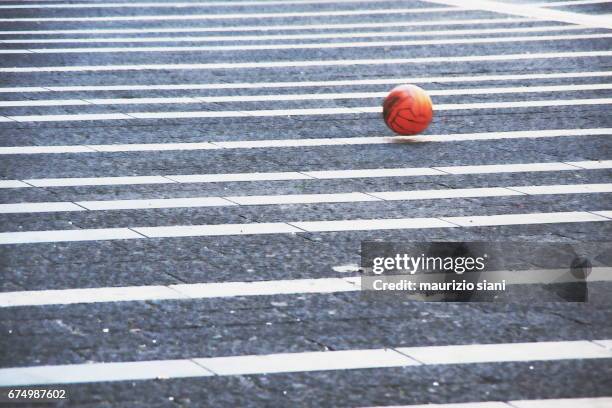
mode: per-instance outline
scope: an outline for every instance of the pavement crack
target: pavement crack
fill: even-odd
[[[319,341],[308,337],[305,337],[305,340],[318,346],[326,351],[335,351],[335,348]]]

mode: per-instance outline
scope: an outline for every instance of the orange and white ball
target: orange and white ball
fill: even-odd
[[[387,126],[395,132],[401,135],[415,135],[425,130],[431,122],[433,117],[433,108],[431,99],[423,89],[414,85],[399,85],[391,90],[383,103],[383,117]]]

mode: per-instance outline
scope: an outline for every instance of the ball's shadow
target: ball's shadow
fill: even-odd
[[[408,144],[425,143],[424,141],[420,140],[418,140],[418,136],[396,136],[387,138],[392,144]]]

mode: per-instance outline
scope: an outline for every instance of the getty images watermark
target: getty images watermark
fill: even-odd
[[[608,290],[612,284],[611,252],[612,244],[608,242],[569,244],[564,243],[470,242],[397,242],[363,241],[361,249],[361,288],[365,295],[398,295],[415,300],[434,301],[461,301],[528,302],[540,301],[565,302],[586,302],[589,298],[589,281],[604,282]]]

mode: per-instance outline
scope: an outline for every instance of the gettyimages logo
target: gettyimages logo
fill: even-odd
[[[502,242],[396,242],[364,241],[361,248],[362,262],[361,290],[365,294],[399,294],[414,300],[437,301],[484,301],[507,302],[584,302],[589,300],[588,281],[612,276],[612,242],[570,244],[566,243]]]
[[[481,271],[485,269],[485,262],[488,255],[486,254],[477,257],[427,256],[424,254],[414,257],[404,253],[403,255],[398,254],[394,257],[380,257],[374,258],[373,263],[372,272],[377,275],[383,274],[387,271],[402,271],[405,273],[414,274],[420,271],[436,271],[453,272],[457,274],[462,274],[466,272],[470,272]]]

